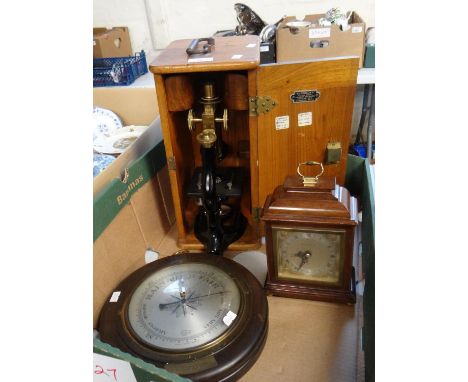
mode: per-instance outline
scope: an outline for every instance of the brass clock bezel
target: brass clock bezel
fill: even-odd
[[[170,358],[179,359],[186,357],[187,358],[198,358],[203,357],[217,350],[220,344],[230,340],[232,333],[238,330],[238,326],[242,321],[247,313],[246,308],[246,300],[244,295],[242,294],[239,282],[234,279],[235,284],[239,290],[240,298],[240,303],[236,319],[221,335],[206,343],[195,347],[191,350],[174,350],[162,348],[153,345],[143,339],[135,332],[130,323],[129,314],[129,303],[125,303],[124,307],[124,311],[121,317],[122,319],[122,325],[125,330],[129,332],[132,336],[140,345],[149,349],[156,354]],[[143,278],[139,284],[135,284],[129,294],[128,301],[132,299],[136,290],[152,273],[151,273],[145,278]],[[229,277],[230,275],[224,269],[220,269]],[[161,269],[169,267],[176,264],[174,264],[159,268]],[[194,264],[196,261],[192,261]]]
[[[329,229],[325,228],[297,226],[271,225],[272,245],[272,252],[273,254],[275,277],[277,281],[284,282],[303,283],[313,285],[328,287],[339,287],[343,285],[344,275],[345,256],[346,244],[346,237],[348,232],[345,228],[341,229],[333,228]],[[338,268],[339,276],[338,281],[332,282],[313,280],[306,279],[306,276],[300,277],[288,277],[280,276],[279,267],[280,255],[278,251],[278,242],[277,233],[279,230],[286,231],[302,232],[325,233],[337,234],[340,235],[340,262]]]

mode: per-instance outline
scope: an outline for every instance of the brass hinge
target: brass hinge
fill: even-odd
[[[259,207],[253,207],[252,210],[252,218],[257,221],[259,221],[262,214],[263,208]]]
[[[270,111],[277,106],[278,102],[274,100],[269,96],[255,96],[253,97],[249,97],[249,116],[257,116],[262,113],[266,113]]]
[[[167,162],[168,170],[176,170],[176,166],[175,157],[172,156],[167,158]]]

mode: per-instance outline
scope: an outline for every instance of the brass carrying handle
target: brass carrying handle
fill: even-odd
[[[307,161],[305,162],[299,163],[297,170],[298,175],[302,178],[303,182],[304,185],[316,183],[317,182],[319,177],[323,175],[324,171],[323,165],[321,162],[311,161]],[[320,173],[314,177],[307,177],[303,175],[300,171],[300,167],[303,165],[313,166],[316,165],[320,165],[321,169]]]
[[[186,52],[189,56],[193,54],[205,54],[211,52],[214,45],[215,45],[215,41],[213,37],[210,37],[206,38],[200,38],[192,40],[188,47],[187,46]],[[202,49],[197,49],[198,44],[202,42],[206,42],[207,43],[203,45]]]

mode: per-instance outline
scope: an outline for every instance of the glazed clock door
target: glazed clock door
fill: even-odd
[[[275,259],[274,258],[278,280],[283,281],[291,281],[308,282],[328,286],[340,286],[343,281],[343,274],[345,242],[345,237],[346,231],[342,229],[325,230],[284,227],[273,227],[272,230]]]
[[[339,58],[330,60],[321,60],[299,63],[268,65],[260,66],[257,70],[257,97],[268,96],[278,102],[276,106],[266,113],[259,114],[257,118],[258,170],[258,205],[263,206],[267,195],[273,192],[274,188],[282,183],[287,175],[295,175],[298,163],[311,160],[325,163],[325,176],[336,176],[338,185],[344,183],[347,154],[350,138],[359,58]],[[331,142],[340,142],[342,151],[339,163],[326,165],[325,160],[326,145]]]

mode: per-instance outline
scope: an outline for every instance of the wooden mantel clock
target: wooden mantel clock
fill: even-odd
[[[262,219],[265,224],[268,276],[265,286],[268,293],[279,296],[343,303],[355,303],[354,269],[352,264],[354,236],[354,231],[357,224],[357,202],[344,187],[337,185],[334,177],[321,177],[324,168],[321,163],[309,161],[299,164],[297,171],[299,176],[288,176],[283,185],[278,187],[266,200],[263,211]],[[314,177],[302,176],[301,166],[321,166],[322,172]]]

